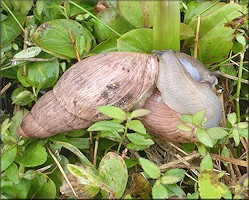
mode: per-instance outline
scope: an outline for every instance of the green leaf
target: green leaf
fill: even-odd
[[[56,187],[53,181],[46,175],[42,173],[38,172],[37,173],[36,177],[32,180],[32,184],[29,193],[29,198],[31,198],[38,199],[36,198],[43,199],[54,199],[56,196]]]
[[[221,153],[222,156],[230,158],[228,157],[230,157],[230,153],[227,147],[225,146],[224,146]],[[226,167],[228,164],[227,162],[223,162],[223,163]]]
[[[117,41],[118,52],[119,51],[138,52],[147,53],[151,53],[153,49],[152,44],[152,34],[153,30],[151,29],[134,29],[122,35]]]
[[[86,166],[87,165],[79,166],[71,164],[68,164],[67,166],[70,173],[77,178],[77,179],[81,184],[88,185],[95,187],[100,187],[100,186],[102,183],[101,179],[98,175],[97,171],[94,167]]]
[[[151,113],[151,111],[146,109],[137,109],[135,110],[131,113],[130,118],[133,118],[131,119],[135,118],[142,117],[147,115]]]
[[[121,109],[117,107],[113,106],[101,106],[97,107],[98,112],[99,111],[105,115],[111,118],[117,119],[120,120],[125,120],[126,118],[126,113]]]
[[[7,177],[16,184],[19,182],[19,171],[17,165],[13,162],[8,166],[10,167],[6,168],[5,172]]]
[[[117,51],[118,50],[117,47],[117,40],[119,37],[117,36],[112,38],[111,38],[98,44],[91,52],[91,54],[99,54],[104,53]]]
[[[87,165],[91,167],[94,167],[92,163],[88,160],[84,154],[82,154],[82,152],[74,146],[68,143],[60,141],[55,141],[55,144],[61,145],[63,147],[67,149],[73,153],[77,156],[78,156],[80,160],[83,163],[81,164]]]
[[[28,197],[28,193],[30,189],[31,185],[31,181],[24,179],[22,179],[16,184],[12,181],[7,178],[8,177],[5,177],[1,178],[1,190],[2,194],[3,194],[10,199],[27,199]]]
[[[154,141],[150,139],[147,139],[142,135],[135,133],[131,133],[133,134],[127,134],[127,138],[133,143],[137,145],[147,145],[145,146],[149,145],[149,146],[154,144]]]
[[[198,151],[202,156],[205,156],[207,152],[207,150],[205,146],[201,143],[197,145]]]
[[[129,168],[133,167],[138,164],[139,164],[139,160],[136,158],[127,158],[129,159],[125,159],[125,161],[127,168]]]
[[[27,179],[28,180],[32,180],[36,177],[37,173],[35,170],[29,170],[25,172],[23,176],[23,178]]]
[[[221,128],[217,127],[215,127],[208,129],[207,132],[211,139],[221,139],[227,136],[228,134],[228,132]]]
[[[175,127],[178,129],[182,131],[188,132],[192,132],[193,128],[187,125],[183,124],[179,124]]]
[[[213,170],[213,163],[210,155],[208,153],[202,160],[200,164],[200,171],[203,172],[205,170]]]
[[[9,118],[8,118],[4,120],[1,125],[1,142],[2,140],[3,144],[5,144],[9,141],[10,141],[12,136],[11,135],[9,130],[8,130],[12,123],[13,122],[9,122]]]
[[[15,159],[15,161],[21,164],[22,164],[26,167],[33,167],[41,165],[46,162],[48,156],[46,150],[41,144],[37,143],[30,143],[25,149],[25,150],[22,156],[18,155],[17,156]]]
[[[163,177],[161,177],[161,183],[166,184],[172,184],[176,183],[180,181],[184,178],[185,174],[185,171],[182,169],[171,169],[167,171]]]
[[[22,30],[17,23],[14,18],[10,15],[9,14],[8,18],[1,22],[1,47],[10,43],[22,32]],[[18,20],[21,24],[22,25],[23,25],[26,17],[26,15],[18,14],[15,12],[13,13]]]
[[[192,119],[194,124],[197,126],[201,125],[205,116],[206,111],[207,110],[203,109],[194,114]]]
[[[89,138],[69,138],[67,142],[71,144],[77,148],[82,149],[89,149],[90,147],[90,143]]]
[[[236,128],[237,132],[238,130],[239,135],[243,137],[248,138],[248,129],[246,129]]]
[[[139,161],[141,166],[146,174],[148,174],[149,177],[153,179],[156,179],[160,177],[160,171],[159,167],[152,162],[148,160],[143,158],[139,158]]]
[[[128,122],[127,121],[126,125],[128,128],[134,131],[142,134],[146,134],[146,130],[143,124],[138,120],[132,120]]]
[[[208,135],[206,130],[201,128],[198,128],[196,134],[197,137],[199,141],[205,145],[205,146],[209,147],[213,147],[214,144],[213,144],[212,140],[209,135]]]
[[[102,131],[99,133],[99,137],[104,138],[105,138],[119,142],[121,138],[120,134],[116,131]]]
[[[132,143],[130,143],[126,145],[126,148],[134,151],[141,151],[146,149],[150,147],[150,145],[139,145]]]
[[[9,167],[14,160],[16,156],[17,152],[17,148],[16,144],[7,144],[4,146],[3,153],[1,153],[1,172],[2,172],[8,167]]]
[[[12,0],[10,1],[4,1],[10,9],[16,12],[27,15],[29,10],[32,8],[33,4],[33,2],[28,0],[21,0],[23,1],[16,0]],[[3,8],[7,11],[7,10],[4,6]]]
[[[128,173],[125,162],[124,162],[123,158],[116,153],[112,152],[109,152],[104,156],[100,162],[99,167],[99,174],[102,178],[103,182],[110,188],[112,189],[114,193],[112,197],[113,198],[117,198],[117,199],[121,198],[125,190],[128,179]],[[111,196],[110,195],[112,194],[103,191],[104,197],[110,198]]]
[[[153,188],[152,189],[152,195],[153,199],[167,199],[168,197],[168,193],[166,188],[161,184],[154,184]]]
[[[221,199],[221,197],[224,197],[226,199],[231,199],[232,197],[231,193],[225,184],[221,183],[218,178],[218,175],[209,170],[205,170],[199,175],[198,180],[198,184],[199,188],[198,188],[200,195],[201,199]],[[210,192],[211,191],[213,192]]]
[[[24,109],[17,111],[11,119],[12,124],[11,125],[9,129],[11,133],[12,136],[16,138],[17,138],[17,132],[18,128],[20,125],[23,119],[29,112],[27,109]]]
[[[176,184],[167,184],[169,185],[165,185],[163,186],[167,189],[168,193],[168,197],[170,198],[171,197],[175,197],[175,196],[179,197],[183,199],[186,199],[186,195],[182,188]]]
[[[128,21],[132,24],[137,28],[148,28],[152,27],[153,23],[153,7],[154,3],[151,1],[118,1],[118,6],[121,13],[126,19]]]
[[[100,121],[95,123],[86,130],[88,131],[116,131],[120,129],[124,129],[124,126],[118,123],[110,121]]]
[[[100,12],[96,15],[101,21],[102,23],[95,21],[94,26],[94,34],[96,38],[99,42],[109,39],[115,36],[117,36],[117,34],[112,31],[102,24],[103,23],[107,25],[113,29],[120,34],[123,34],[133,29],[135,27],[130,23],[121,15],[120,11],[116,8],[112,7],[112,8],[105,9]]]
[[[237,129],[233,129],[232,131],[232,135],[235,142],[236,146],[238,146],[240,142],[240,138],[239,133]]]
[[[233,125],[236,123],[237,119],[236,113],[229,113],[227,116],[228,121]]]
[[[190,115],[181,115],[179,119],[184,122],[187,123],[192,123],[192,116]]]
[[[195,36],[194,30],[186,24],[182,23],[180,23],[180,34],[181,32],[180,37],[180,39],[183,40],[190,38]]]
[[[73,36],[75,41],[79,41],[79,37],[83,36],[85,43],[84,47],[80,46],[77,46],[78,49],[84,49],[83,53],[79,55],[82,59],[90,50],[95,43],[94,37],[92,35],[87,29],[77,22],[72,20],[64,19],[59,19],[57,20],[49,21],[39,26],[36,30],[32,36],[34,43],[44,51],[57,57],[64,59],[77,59],[73,44],[69,34],[69,30],[71,30]]]
[[[15,54],[13,58],[32,58],[38,55],[42,50],[41,48],[37,47],[30,47],[28,48],[23,50]]]
[[[244,46],[245,46],[247,42],[246,43],[246,38],[242,35],[236,35],[236,40],[241,44]]]
[[[248,127],[248,122],[241,122],[237,124],[237,127],[240,129],[247,129]]]
[[[22,106],[28,105],[32,100],[31,97],[33,95],[30,91],[21,89],[22,88],[16,88],[13,92],[11,96],[12,104],[14,104]]]
[[[198,191],[195,191],[195,192],[191,194],[189,192],[187,195],[187,199],[190,200],[195,199],[199,199],[199,195]]]
[[[42,89],[48,88],[54,86],[58,78],[59,74],[59,68],[60,68],[59,64],[58,59],[52,59],[54,60],[44,62],[44,61],[37,62],[33,62],[26,64],[27,68],[27,76],[23,76],[23,68],[21,67],[19,68],[17,73],[18,75],[18,80],[24,85],[22,86],[26,86],[26,83],[37,88]],[[43,53],[38,57],[43,58],[51,58],[50,54]]]

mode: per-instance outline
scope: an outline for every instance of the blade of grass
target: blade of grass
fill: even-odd
[[[153,48],[156,50],[173,49],[179,51],[180,51],[180,2],[178,1],[165,0],[163,1],[155,1],[154,4],[154,11],[153,32]]]

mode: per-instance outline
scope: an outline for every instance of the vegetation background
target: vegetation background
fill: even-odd
[[[2,85],[1,96],[2,100],[1,119],[1,199],[50,198],[138,198],[149,199],[172,198],[203,199],[207,198],[248,199],[248,81],[248,24],[247,1],[196,1],[192,0],[174,1],[136,1],[94,0],[90,1],[68,0],[33,1],[3,0],[1,4],[1,79]],[[119,51],[142,52],[151,53],[153,49],[160,50],[167,48],[178,50],[192,55],[212,70],[220,70],[219,84],[217,89],[218,95],[222,102],[224,110],[221,126],[205,130],[202,126],[205,112],[201,111],[192,116],[182,116],[183,125],[179,128],[190,131],[184,123],[189,121],[195,128],[198,142],[183,144],[155,141],[147,132],[138,117],[146,114],[144,110],[137,110],[130,114],[114,107],[104,107],[99,108],[102,113],[108,116],[113,120],[98,122],[88,129],[64,133],[46,139],[28,139],[17,136],[17,130],[23,118],[42,95],[53,87],[66,69],[85,57],[106,52]]]

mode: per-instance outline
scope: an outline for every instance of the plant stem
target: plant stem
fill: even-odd
[[[125,126],[125,130],[123,135],[120,141],[117,151],[118,154],[120,150],[120,149],[124,139],[125,139],[125,138],[127,134],[128,128],[126,124]]]
[[[244,51],[240,53],[240,63],[238,73],[238,81],[237,85],[236,98],[236,110],[238,124],[240,121],[240,107],[239,100],[241,88],[242,76],[243,68],[244,52]]]
[[[165,1],[155,1],[154,4],[154,11],[153,32],[153,48],[156,50],[173,49],[179,51],[180,51],[180,4],[179,0],[175,1],[167,0],[163,0]]]

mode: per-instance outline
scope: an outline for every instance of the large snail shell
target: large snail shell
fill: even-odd
[[[202,109],[206,109],[206,115],[207,120],[204,126],[207,128],[218,126],[220,121],[222,112],[221,105],[220,101],[216,95],[212,90],[209,84],[203,83],[193,78],[191,73],[189,73],[180,61],[174,51],[170,50],[167,50],[158,55],[159,61],[159,74],[157,83],[157,87],[161,94],[163,101],[172,109],[178,113],[183,114],[194,114]],[[199,70],[195,65],[195,69]]]
[[[40,98],[36,105],[32,108],[31,112],[23,121],[19,129],[19,134],[28,137],[38,137],[42,138],[66,131],[84,128],[101,119],[106,117],[102,115],[96,110],[96,106],[105,105],[111,105],[119,107],[124,110],[128,111],[135,106],[148,95],[153,92],[158,73],[158,64],[157,60],[154,56],[140,53],[118,52],[111,52],[94,56],[84,59],[68,69],[62,76],[53,89]]]
[[[154,137],[158,137],[160,139],[177,142],[183,143],[188,142],[197,142],[196,138],[194,138],[192,133],[190,132],[183,132],[176,128],[176,126],[182,123],[179,119],[180,115],[180,114],[173,110],[168,106],[166,105],[162,99],[160,92],[156,89],[153,93],[152,96],[147,99],[144,105],[145,110],[146,109],[151,110],[151,113],[141,118],[142,123],[144,124],[148,132],[152,134]]]

